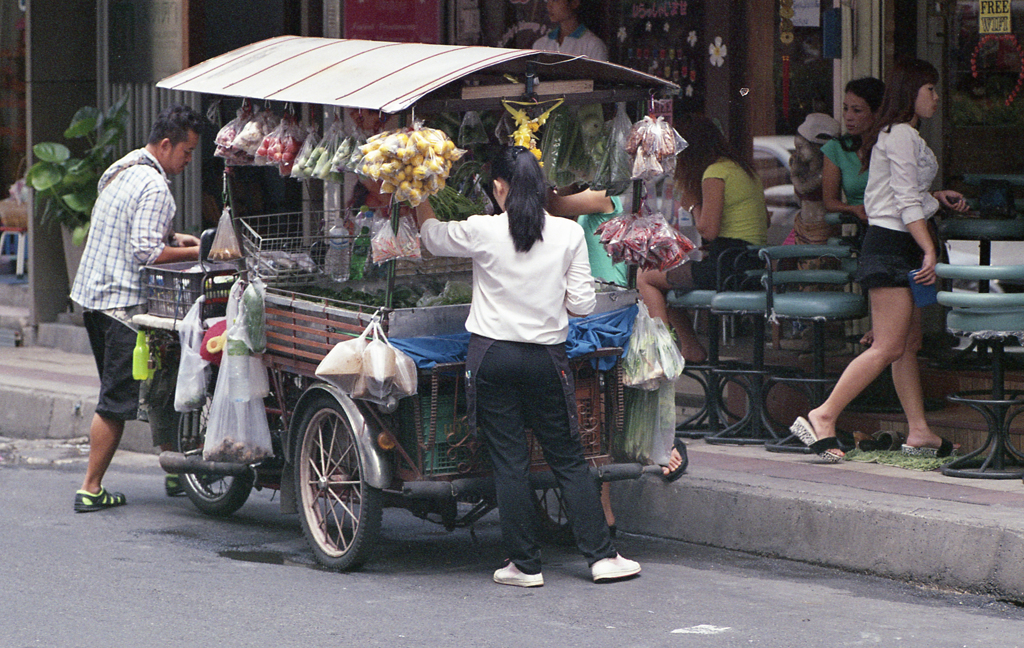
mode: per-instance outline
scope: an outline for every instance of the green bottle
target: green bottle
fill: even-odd
[[[137,380],[145,380],[149,378],[149,363],[150,351],[147,336],[145,332],[141,330],[137,334],[137,341],[133,353],[133,378]]]

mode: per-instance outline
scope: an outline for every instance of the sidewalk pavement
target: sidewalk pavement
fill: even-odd
[[[1024,602],[1024,484],[1019,480],[977,480],[946,477],[936,472],[919,472],[886,465],[845,462],[835,465],[821,464],[814,455],[769,453],[759,446],[715,446],[697,440],[688,441],[690,467],[685,476],[670,485],[655,475],[613,484],[613,502],[620,530],[795,560]],[[0,347],[0,438],[0,465],[72,465],[85,463],[88,428],[99,384],[92,356],[39,347]],[[130,425],[116,461],[158,471],[157,459],[145,424]]]

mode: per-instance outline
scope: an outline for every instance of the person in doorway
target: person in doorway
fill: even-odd
[[[596,302],[582,227],[571,220],[551,216],[544,210],[546,186],[538,161],[528,149],[517,146],[501,149],[490,166],[495,200],[503,212],[495,216],[472,216],[463,222],[439,222],[427,200],[416,208],[422,243],[432,254],[472,258],[473,262],[473,298],[466,326],[471,335],[466,363],[469,421],[484,440],[492,462],[504,546],[509,562],[494,572],[494,582],[527,588],[544,585],[535,509],[529,478],[530,460],[525,428],[531,428],[559,485],[577,545],[590,566],[594,582],[626,578],[640,572],[640,564],[620,556],[613,545],[581,443],[574,384],[565,349],[570,313],[583,316],[593,311]]]
[[[764,246],[767,242],[767,224],[769,215],[765,202],[763,186],[751,165],[735,153],[716,124],[705,116],[696,116],[683,126],[682,133],[689,146],[678,155],[675,178],[676,187],[693,218],[702,242],[705,257],[698,262],[690,261],[668,271],[646,270],[637,273],[637,287],[652,317],[661,318],[675,330],[683,357],[688,363],[700,363],[706,359],[706,352],[696,335],[691,320],[684,311],[667,308],[666,293],[670,290],[685,292],[697,289],[717,290],[719,263],[728,268],[723,277],[727,282],[741,279],[746,271],[761,268],[761,263],[755,256],[745,254],[749,246]]]
[[[550,22],[556,26],[549,33],[537,39],[533,45],[533,49],[572,55],[582,55],[600,61],[608,61],[607,45],[581,22],[578,16],[581,0],[546,0],[546,6]]]
[[[917,131],[920,122],[933,116],[938,108],[937,71],[930,63],[916,59],[899,59],[887,84],[876,122],[864,135],[862,149],[863,168],[869,170],[864,202],[869,224],[860,252],[857,279],[868,294],[875,342],[847,366],[825,402],[794,422],[790,430],[827,462],[839,462],[843,455],[836,438],[836,421],[845,407],[891,364],[894,384],[909,425],[904,453],[944,457],[955,451],[954,445],[931,431],[925,418],[917,355],[922,340],[921,309],[915,306],[911,292],[909,272],[918,270],[912,280],[923,285],[934,285],[937,250],[927,220],[943,206],[962,213],[969,208],[962,194],[950,190],[930,191],[938,166],[935,156]]]
[[[96,511],[126,504],[125,494],[106,490],[101,483],[123,436],[125,421],[137,419],[140,385],[132,376],[132,361],[136,338],[132,317],[143,310],[145,299],[140,273],[143,265],[198,260],[199,240],[194,236],[172,232],[176,205],[168,185],[170,177],[183,172],[198,144],[200,133],[206,122],[200,114],[188,106],[172,106],[163,110],[154,122],[147,145],[122,157],[108,168],[99,181],[99,194],[91,216],[91,227],[70,297],[84,308],[83,317],[101,381],[100,393],[90,430],[90,452],[85,478],[73,501],[76,513]],[[172,449],[176,431],[153,425],[154,443],[166,451]],[[169,494],[173,484],[167,483]]]

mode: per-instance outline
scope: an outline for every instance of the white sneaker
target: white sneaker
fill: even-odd
[[[638,574],[641,570],[641,566],[636,562],[622,557],[617,554],[614,558],[606,558],[598,561],[591,566],[593,579],[595,582],[599,582],[624,578]]]
[[[526,574],[520,571],[514,563],[509,562],[507,565],[495,571],[493,575],[493,579],[496,583],[521,587],[538,587],[543,586],[544,582],[542,574]]]

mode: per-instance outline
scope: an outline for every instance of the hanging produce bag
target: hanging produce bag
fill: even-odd
[[[625,405],[622,450],[626,456],[642,463],[668,465],[675,438],[675,388],[673,382],[661,381],[659,387],[652,390],[629,388],[625,389]]]
[[[416,261],[422,258],[419,234],[409,217],[404,215],[399,221],[398,233],[394,232],[389,218],[383,217],[374,219],[372,226],[371,251],[371,257],[374,263],[380,264],[393,259],[407,259]]]
[[[633,157],[632,179],[652,180],[661,176],[674,174],[676,155],[686,148],[687,142],[661,117],[654,119],[648,115],[633,125],[626,142],[626,152]]]
[[[202,357],[201,352],[204,336],[204,332],[201,311],[205,296],[200,295],[179,325],[180,356],[174,402],[174,409],[179,412],[193,411],[201,408],[206,398],[210,372],[209,362]]]
[[[218,221],[218,226],[215,232],[208,258],[214,261],[226,261],[240,259],[242,255],[241,247],[230,213],[230,209],[226,204]]]
[[[243,302],[243,287],[237,281],[230,291],[227,309],[227,321],[226,344],[210,409],[203,453],[204,460],[250,464],[257,463],[274,455],[263,398],[269,394],[267,374],[261,360],[244,341],[249,337],[246,306]]]
[[[624,103],[618,103],[616,111],[616,116],[607,123],[607,143],[604,150],[604,154],[597,168],[591,188],[595,190],[604,190],[610,195],[620,195],[629,189],[632,179],[632,163],[630,157],[626,150],[626,143],[633,125],[627,115]]]
[[[339,343],[325,356],[315,371],[315,375],[335,385],[352,398],[374,402],[390,410],[396,407],[399,399],[416,393],[418,388],[418,376],[415,364],[411,357],[392,346],[381,328],[378,317],[374,318],[359,337]]]
[[[312,177],[312,170],[315,165],[315,160],[311,163],[311,159],[319,144],[320,138],[315,129],[311,127],[308,130],[302,145],[295,159],[291,169],[290,177],[297,179],[308,179]]]
[[[642,216],[635,214],[624,214],[608,220],[596,229],[602,244],[615,264],[621,262],[638,266],[642,269],[654,269],[665,271],[684,263],[689,259],[689,255],[695,248],[693,243],[667,223],[663,215],[659,213],[648,213]]]
[[[638,311],[626,353],[623,359],[623,382],[625,386],[648,390],[657,390],[664,381],[672,382],[681,375],[685,365],[683,358],[665,323],[661,320],[650,316],[646,306],[643,302],[638,302]]]

